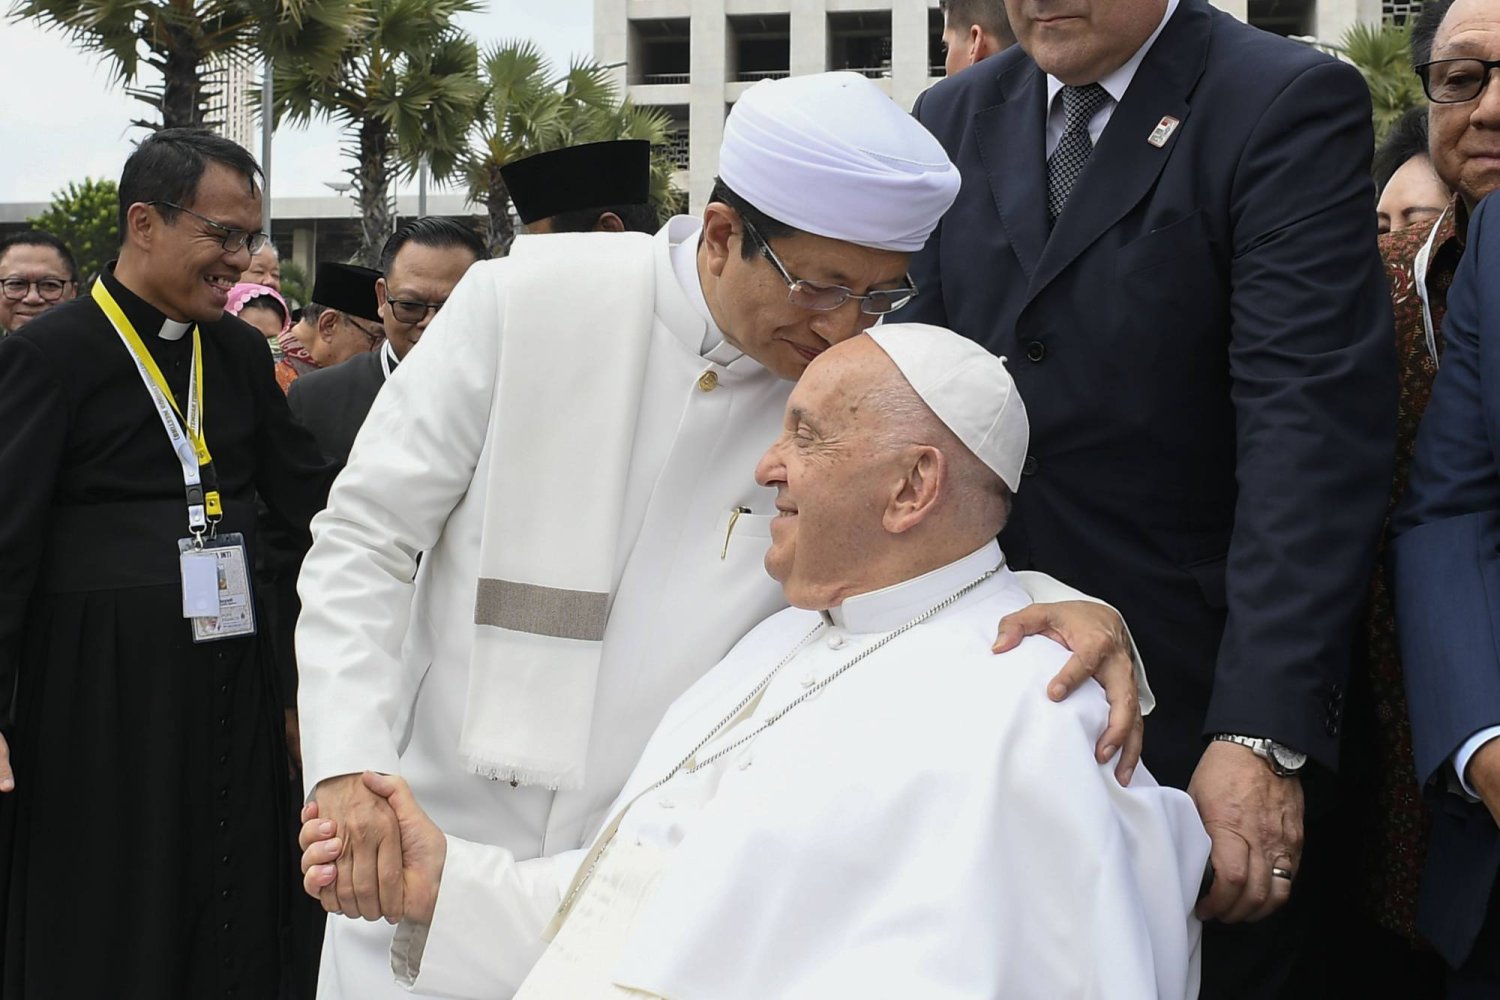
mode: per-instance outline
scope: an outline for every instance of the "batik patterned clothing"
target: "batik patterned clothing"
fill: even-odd
[[[1463,251],[1462,227],[1467,215],[1457,197],[1436,226],[1419,225],[1381,236],[1380,247],[1391,291],[1400,378],[1395,470],[1379,558],[1362,627],[1368,690],[1373,715],[1370,737],[1373,799],[1365,801],[1359,828],[1369,832],[1364,847],[1366,901],[1380,925],[1413,940],[1417,897],[1431,817],[1415,777],[1411,731],[1392,606],[1388,590],[1384,539],[1388,536],[1390,512],[1405,491],[1418,426],[1429,401],[1437,363],[1429,349],[1415,273],[1418,256],[1431,239],[1425,279],[1436,346],[1440,353],[1447,294]]]

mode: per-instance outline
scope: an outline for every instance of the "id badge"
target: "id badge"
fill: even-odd
[[[256,628],[250,566],[242,534],[226,533],[205,541],[200,549],[193,538],[179,539],[184,616],[190,619],[195,643],[256,634]]]

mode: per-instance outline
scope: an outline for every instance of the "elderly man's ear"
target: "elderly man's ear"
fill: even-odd
[[[938,448],[923,445],[910,449],[910,462],[891,494],[883,519],[884,529],[893,534],[903,533],[916,527],[932,514],[942,491],[947,487],[949,470],[945,456]]]

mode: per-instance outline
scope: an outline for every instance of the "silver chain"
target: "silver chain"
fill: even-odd
[[[961,599],[996,573],[1000,567],[996,566],[946,599],[884,636],[856,654],[793,700],[766,718],[758,727],[700,761],[693,760],[702,749],[720,735],[753,700],[760,696],[785,666],[791,662],[827,624],[821,621],[722,719],[712,729],[668,774],[644,790],[644,794],[659,788],[681,772],[693,773],[721,758],[753,739],[778,722],[794,709],[813,697],[855,665],[901,635],[932,617]]]
[[[766,719],[752,731],[700,761],[693,760],[701,750],[724,731],[748,705],[763,693],[772,681],[827,625],[822,621],[797,643],[788,654],[737,703],[684,758],[665,775],[632,798],[633,802],[663,786],[680,772],[693,773],[732,752],[770,728],[797,707],[813,697],[855,665],[901,635],[954,604],[998,572],[1003,563],[991,569],[944,600],[868,646]],[[607,842],[565,898],[558,912],[565,913],[583,889],[591,880],[608,847]]]

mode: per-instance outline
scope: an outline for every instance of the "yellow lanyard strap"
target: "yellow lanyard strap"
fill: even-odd
[[[154,398],[164,399],[176,416],[177,427],[191,444],[198,468],[190,470],[185,466],[185,479],[189,479],[189,505],[193,505],[193,495],[200,480],[201,469],[210,466],[212,459],[202,427],[203,411],[203,362],[200,332],[196,324],[193,329],[193,367],[190,378],[188,410],[185,418],[166,380],[132,324],[101,280],[95,282],[91,294],[129,349],[138,367],[155,387]],[[209,517],[217,518],[223,514],[219,493],[214,489],[203,493],[203,504]],[[162,413],[162,418],[169,435],[175,439],[168,414]]]

